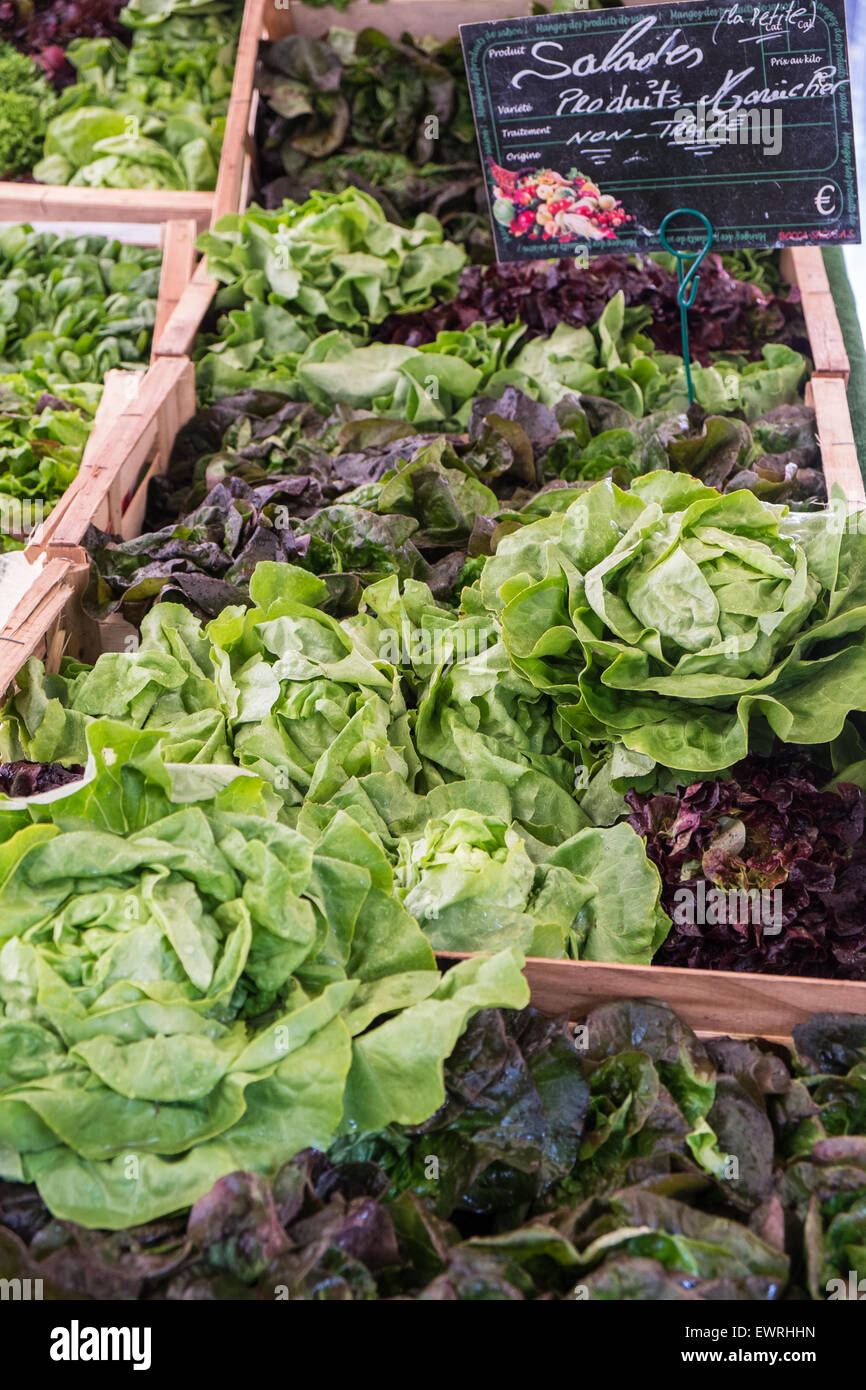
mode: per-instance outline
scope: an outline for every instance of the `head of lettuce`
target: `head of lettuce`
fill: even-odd
[[[274,794],[263,780],[231,764],[179,764],[165,761],[165,735],[98,718],[87,727],[88,759],[84,779],[31,799],[0,797],[0,1180],[34,1182],[54,1217],[116,1230],[150,1221],[195,1203],[218,1179],[240,1168],[273,1177],[290,1156],[307,1147],[327,1148],[339,1130],[356,1134],[426,1120],[444,1101],[443,1064],[469,1020],[480,1008],[524,1006],[529,1000],[521,953],[513,947],[465,961],[442,977],[421,928],[395,897],[389,858],[356,821],[338,811],[312,840],[279,821]]]
[[[866,709],[866,537],[842,526],[835,511],[790,515],[786,507],[764,503],[745,490],[722,495],[686,475],[658,471],[637,480],[628,494],[606,480],[585,491],[564,513],[551,515],[504,539],[480,580],[485,604],[499,616],[511,663],[556,700],[559,734],[573,746],[619,763],[634,775],[661,767],[702,774],[720,771],[774,737],[794,743],[824,743],[838,736],[850,711]]]

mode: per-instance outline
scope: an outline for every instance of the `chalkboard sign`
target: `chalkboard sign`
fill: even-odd
[[[700,210],[714,226],[714,249],[856,242],[860,240],[844,0],[764,0],[706,5],[681,3],[564,13],[464,25],[460,29],[499,259],[509,261],[594,252],[658,249],[658,228],[667,212],[684,205]],[[706,233],[681,218],[676,225],[677,247],[702,244]]]

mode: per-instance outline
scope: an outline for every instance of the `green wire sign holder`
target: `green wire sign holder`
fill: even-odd
[[[694,303],[698,288],[700,264],[711,248],[714,235],[713,225],[704,214],[693,208],[683,207],[674,210],[667,214],[660,225],[659,239],[665,250],[676,258],[678,281],[677,302],[680,312],[682,351],[689,404],[693,404],[694,396],[690,362],[690,350],[687,312]],[[690,249],[683,252],[669,242],[668,229],[671,222],[680,216],[690,216],[698,219],[705,231],[705,244],[697,251]],[[694,258],[687,270],[685,263],[690,256]]]

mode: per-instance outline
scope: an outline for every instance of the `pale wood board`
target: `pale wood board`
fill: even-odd
[[[247,142],[255,69],[259,43],[263,30],[266,12],[273,0],[246,0],[236,57],[234,78],[229,105],[218,178],[211,216],[211,225],[215,225],[225,214],[241,210],[240,198],[250,157]]]
[[[110,446],[117,419],[137,396],[143,380],[144,372],[113,369],[105,375],[103,390],[83,452],[77,476],[65,491],[42,524],[34,530],[27,547],[28,553],[43,551],[62,529],[66,512],[81,488],[80,479],[82,472],[92,467],[105,448]]]
[[[0,180],[0,222],[68,221],[103,222],[111,224],[140,224],[162,222],[172,218],[193,219],[201,232],[207,228],[211,220],[214,197],[213,192],[106,189],[16,183]]]
[[[850,367],[844,340],[820,247],[788,248],[781,253],[780,266],[787,279],[799,288],[815,376],[840,376],[847,384]]]
[[[86,456],[73,483],[37,533],[40,545],[78,546],[90,524],[127,537],[137,533],[127,522],[127,512],[147,469],[152,474],[166,466],[176,431],[195,411],[194,369],[188,359],[159,358],[137,379],[134,392],[130,382],[113,382],[107,408],[87,445]],[[144,512],[138,506],[131,521],[139,526]]]
[[[0,697],[12,685],[18,673],[27,660],[34,656],[41,657],[54,671],[72,635],[71,627],[77,620],[78,604],[75,600],[86,584],[88,567],[82,551],[76,556],[55,556],[46,560],[43,568],[14,610],[0,634]]]
[[[172,219],[164,224],[162,231],[162,250],[163,256],[152,340],[152,360],[155,353],[155,346],[192,276],[196,259],[197,226],[193,219]]]
[[[668,1003],[689,1026],[706,1033],[729,1033],[781,1038],[790,1037],[793,1025],[806,1021],[813,1013],[825,1011],[866,1014],[866,983],[657,966],[637,966],[528,958],[524,969],[534,1006],[550,1014],[566,1013],[570,1019],[580,1018],[603,1001],[650,997]],[[437,959],[443,966],[471,958],[474,953],[437,953]]]
[[[192,351],[195,339],[211,304],[218,287],[216,279],[208,274],[206,261],[203,257],[196,267],[184,291],[167,321],[158,339],[154,341],[153,358],[169,357],[178,358],[187,357]]]
[[[816,429],[821,451],[822,463],[829,495],[834,484],[842,487],[847,503],[855,507],[866,505],[866,495],[849,410],[845,380],[841,377],[813,376],[807,385],[806,396],[807,403],[812,405],[816,414]]]

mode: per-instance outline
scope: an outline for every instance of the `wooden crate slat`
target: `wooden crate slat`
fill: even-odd
[[[198,230],[203,231],[210,225],[215,193],[195,191],[105,189],[35,184],[23,184],[0,181],[0,222],[68,221],[101,222],[117,224],[152,224],[174,218],[194,220]]]
[[[112,369],[106,375],[101,399],[94,417],[93,425],[82,455],[80,469],[92,467],[94,458],[99,456],[99,451],[104,442],[111,438],[117,416],[123,413],[137,396],[142,384],[144,372]]]
[[[163,257],[152,340],[153,344],[151,358],[155,355],[155,346],[192,276],[196,260],[197,225],[193,219],[172,219],[164,224],[162,248]]]
[[[112,369],[106,375],[102,394],[84,450],[76,479],[67,488],[46,519],[34,532],[30,545],[39,550],[63,531],[65,516],[81,485],[78,481],[83,471],[93,466],[94,458],[98,459],[107,442],[111,440],[118,416],[122,414],[138,393],[144,376],[141,372]]]
[[[100,429],[89,451],[86,467],[82,467],[63,500],[63,505],[48,517],[40,533],[39,541],[53,545],[78,545],[91,523],[106,529],[116,528],[140,482],[140,475],[157,452],[167,461],[175,432],[195,411],[194,370],[187,359],[159,358],[141,378],[139,389]]]
[[[55,668],[67,643],[67,635],[61,635],[62,625],[67,624],[70,638],[77,620],[78,604],[76,599],[85,586],[89,569],[84,552],[80,551],[76,555],[48,558],[41,571],[14,610],[0,635],[0,697],[12,685],[22,666],[32,656],[50,656]]]
[[[211,215],[211,226],[226,214],[239,211],[245,168],[250,163],[246,140],[249,125],[255,68],[259,42],[263,31],[267,0],[246,0],[236,58],[234,78],[228,112],[216,190]]]
[[[167,464],[162,454],[157,453],[144,474],[139,484],[125,508],[118,508],[110,515],[108,528],[114,535],[120,535],[123,540],[134,539],[142,534],[147,504],[148,489],[151,480],[165,471]]]
[[[218,282],[207,273],[206,261],[202,258],[154,346],[153,354],[154,360],[163,357],[183,358],[190,355],[194,341],[218,287]]]
[[[850,367],[844,340],[820,247],[791,248],[782,253],[783,272],[799,288],[815,375],[841,376],[847,384]]]
[[[254,89],[250,103],[247,128],[245,138],[245,146],[247,153],[247,158],[244,163],[238,205],[239,212],[245,210],[253,200],[254,191],[258,186],[258,157],[255,137],[257,119],[260,101],[260,93]]]
[[[820,247],[794,247],[781,253],[781,257],[788,257],[791,270],[789,277],[802,293],[830,293],[830,287]]]
[[[691,1028],[707,1033],[735,1033],[779,1038],[790,1037],[793,1027],[821,1011],[866,1013],[866,983],[658,966],[638,966],[529,958],[525,968],[534,1006],[548,1013],[567,1013],[570,1019],[577,1019],[602,1002],[621,999],[654,998],[668,1003]],[[473,953],[436,953],[439,963],[446,966],[471,957]]]
[[[816,414],[816,424],[828,494],[835,483],[840,485],[849,504],[866,506],[866,495],[848,406],[846,385],[843,378],[814,376],[808,384],[807,401],[812,404]]]

